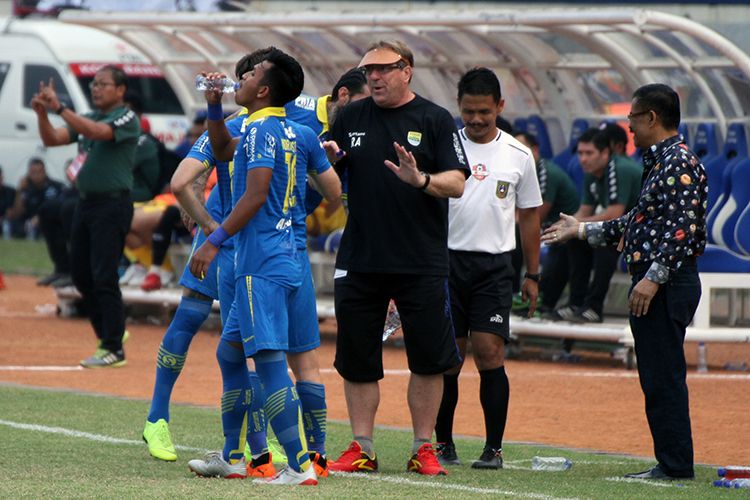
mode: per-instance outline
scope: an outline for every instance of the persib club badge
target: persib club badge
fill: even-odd
[[[507,197],[509,189],[510,183],[507,181],[499,181],[497,182],[496,191],[496,196],[500,199],[504,199]]]
[[[407,140],[409,144],[413,146],[417,146],[421,143],[422,135],[420,132],[413,131],[409,131],[407,135]]]

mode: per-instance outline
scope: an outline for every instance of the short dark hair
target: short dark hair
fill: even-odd
[[[655,83],[645,85],[637,89],[633,94],[633,98],[638,100],[639,105],[645,110],[650,110],[654,111],[661,121],[665,129],[672,130],[677,130],[681,119],[680,112],[680,103],[678,94],[670,87],[664,84]]]
[[[529,147],[535,147],[539,146],[539,143],[537,137],[533,134],[526,132],[521,131],[523,132],[514,133],[514,137],[518,137],[519,136],[523,137],[526,143],[528,143]]]
[[[500,83],[495,73],[491,70],[485,67],[477,67],[466,72],[461,78],[458,84],[458,99],[460,100],[465,94],[474,95],[491,95],[495,103],[499,102],[502,97]]]
[[[256,65],[264,60],[266,55],[275,47],[265,47],[267,48],[258,49],[244,56],[239,60],[237,62],[235,66],[235,76],[240,80],[244,74],[253,69]]]
[[[577,144],[584,143],[590,143],[594,145],[597,150],[602,151],[605,149],[609,149],[611,151],[610,141],[608,135],[602,130],[595,128],[589,128],[581,134],[581,135],[578,139]]]
[[[608,138],[611,144],[618,144],[627,145],[628,141],[628,137],[626,131],[619,125],[615,123],[609,122],[604,122],[598,127]]]
[[[304,73],[299,63],[296,59],[277,48],[273,47],[262,60],[267,61],[272,64],[265,72],[263,80],[263,84],[269,86],[271,97],[270,102],[272,106],[283,106],[287,103],[297,98],[301,93],[304,86]]]
[[[361,68],[354,68],[349,70],[341,76],[331,91],[331,101],[336,102],[338,99],[338,93],[341,88],[348,88],[350,95],[355,95],[363,93],[366,85],[366,78]]]
[[[127,90],[127,76],[122,68],[112,64],[108,64],[100,68],[96,73],[103,71],[109,71],[115,85],[116,86],[125,86]]]

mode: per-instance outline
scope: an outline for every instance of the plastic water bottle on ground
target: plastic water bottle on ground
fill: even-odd
[[[704,342],[699,342],[698,349],[697,372],[702,373],[708,372],[707,357],[706,347]]]
[[[402,326],[399,313],[393,300],[391,300],[389,304],[388,311],[386,318],[382,338],[383,343],[391,336]]]
[[[714,486],[719,487],[739,489],[750,489],[750,478],[739,478],[737,479],[723,479],[714,481],[713,484]]]
[[[740,478],[746,478],[750,479],[750,466],[736,466],[730,466],[720,467],[717,471],[719,477],[729,480]]]
[[[562,471],[569,470],[573,464],[570,459],[563,457],[546,457],[534,456],[532,459],[532,470],[551,471]]]
[[[220,90],[224,93],[233,93],[237,90],[238,84],[228,77],[217,79],[210,79],[203,75],[197,75],[195,81],[195,88],[199,91],[213,90],[215,89]]]

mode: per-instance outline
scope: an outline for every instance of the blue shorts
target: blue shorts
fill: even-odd
[[[185,268],[179,282],[183,287],[200,293],[220,302],[222,324],[226,324],[227,317],[234,297],[234,246],[227,247],[222,245],[216,257],[209,266],[207,274],[203,280],[196,277],[190,272],[188,258],[188,264]],[[202,245],[206,238],[202,231],[198,230],[192,244],[190,256]]]
[[[320,345],[320,336],[315,291],[309,259],[307,251],[299,251],[298,256],[302,278],[301,286],[292,292],[290,301],[289,320],[289,352],[295,353],[306,352],[316,348]]]
[[[297,289],[291,289],[260,277],[246,276],[241,276],[236,279],[235,288],[235,298],[224,326],[221,339],[228,342],[241,342],[246,356],[251,357],[262,350],[289,351],[289,307],[291,295]]]

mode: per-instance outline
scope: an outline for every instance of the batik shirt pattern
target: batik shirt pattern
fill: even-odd
[[[706,212],[708,188],[705,170],[699,159],[687,146],[682,136],[677,135],[650,147],[643,155],[644,175],[640,196],[636,205],[631,211],[617,219],[610,221],[586,224],[586,235],[591,244],[615,244],[623,238],[625,259],[628,265],[652,262],[645,277],[657,283],[665,283],[673,272],[678,270],[686,258],[695,257],[703,253],[706,243]]]

